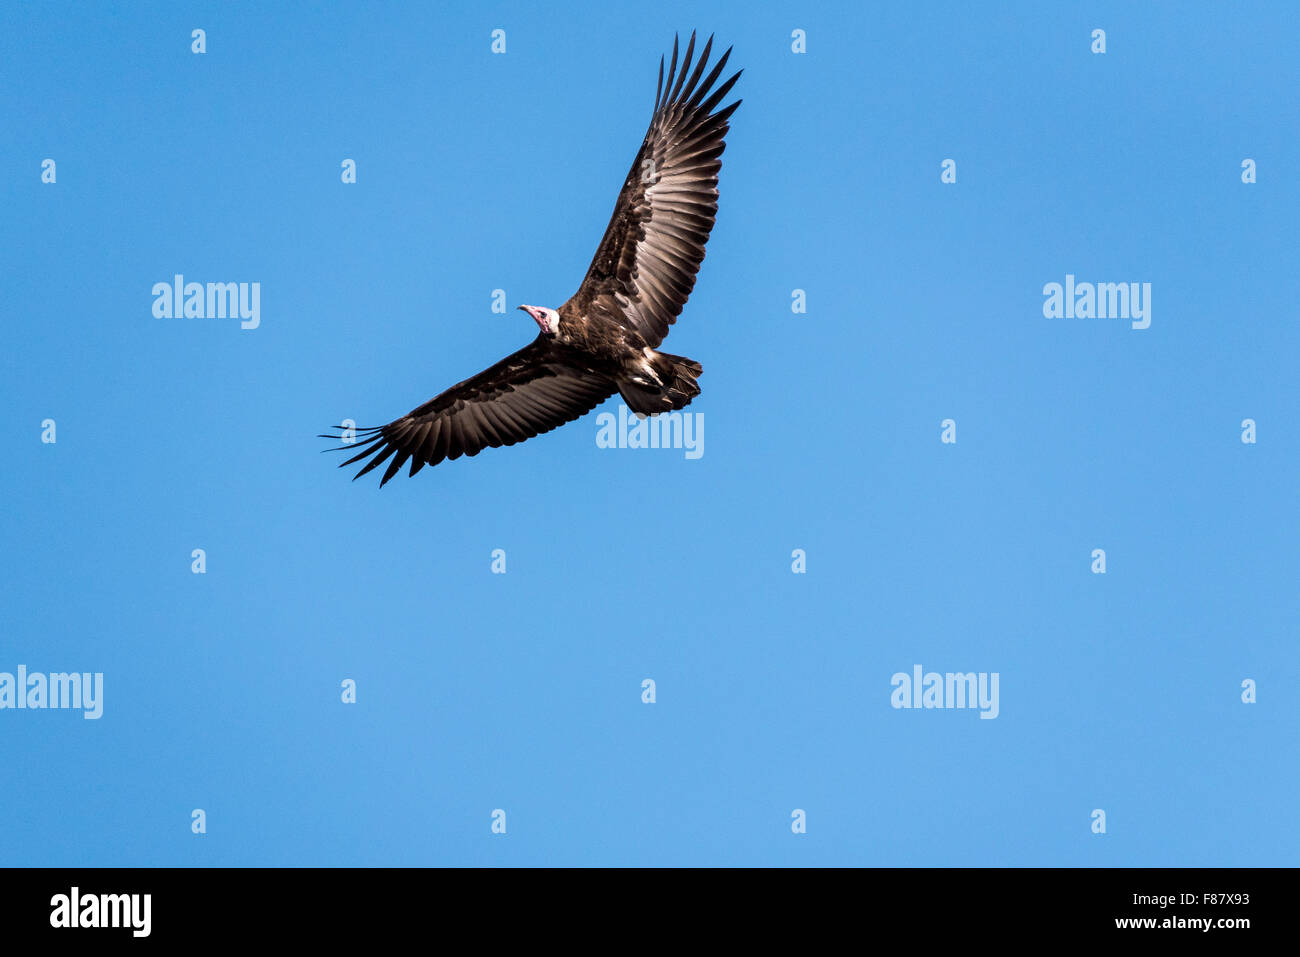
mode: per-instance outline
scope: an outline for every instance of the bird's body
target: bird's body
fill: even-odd
[[[654,350],[635,328],[613,322],[587,319],[575,308],[570,309],[565,317],[567,303],[560,310],[559,332],[552,338],[552,345],[575,366],[592,373],[605,375],[614,383],[633,412],[642,415],[680,409],[699,393],[699,388],[676,388],[677,378],[689,375],[691,387],[702,369],[697,362]]]
[[[699,394],[700,363],[657,350],[690,295],[717,211],[717,180],[729,118],[741,101],[713,112],[740,76],[739,72],[713,90],[731,51],[727,50],[701,82],[712,44],[710,37],[690,77],[695,41],[693,34],[679,70],[676,41],[666,83],[661,59],[659,90],[649,128],[622,188],[610,223],[579,290],[558,309],[522,305],[541,330],[532,343],[481,373],[454,386],[386,426],[357,430],[356,454],[342,465],[369,458],[357,478],[391,458],[381,486],[410,459],[412,476],[425,465],[524,440],[578,418],[618,391],[632,411],[642,416],[682,408]]]

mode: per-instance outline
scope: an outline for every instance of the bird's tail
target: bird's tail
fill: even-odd
[[[643,416],[684,408],[701,391],[696,380],[702,373],[702,366],[691,359],[667,353],[653,352],[643,365],[639,364],[628,375],[618,381],[619,391],[632,412]]]

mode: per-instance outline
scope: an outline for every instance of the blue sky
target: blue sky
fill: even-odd
[[[0,709],[0,865],[1294,865],[1300,862],[1297,792],[1297,358],[1295,51],[1300,18],[1293,4],[865,4],[663,3],[650,5],[342,5],[6,5],[0,35],[5,464],[4,620],[0,672],[103,672],[104,714]],[[344,418],[380,425],[525,344],[536,330],[516,304],[560,305],[580,283],[650,115],[659,56],[692,27],[715,32],[745,72],[722,171],[720,213],[694,295],[664,348],[702,361],[704,452],[598,448],[595,413],[542,438],[378,485],[375,472],[353,485],[314,435]],[[151,287],[179,272],[192,281],[260,282],[261,324],[153,317]],[[1043,318],[1044,284],[1078,281],[1151,283],[1151,322]],[[999,711],[891,708],[892,675],[924,670],[999,674]],[[191,53],[192,29],[206,30],[207,53]]]

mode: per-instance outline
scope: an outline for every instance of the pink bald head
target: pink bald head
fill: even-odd
[[[558,312],[553,309],[529,305],[519,305],[519,309],[528,313],[537,324],[542,333],[548,335],[555,335],[558,331],[560,319]]]

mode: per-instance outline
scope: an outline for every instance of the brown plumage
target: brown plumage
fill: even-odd
[[[689,298],[717,212],[717,183],[729,120],[740,100],[713,112],[740,77],[739,71],[713,90],[731,52],[729,48],[704,77],[713,39],[709,39],[691,73],[696,38],[693,33],[679,68],[676,39],[666,79],[662,57],[654,111],[647,132],[623,186],[606,232],[578,291],[557,310],[523,305],[541,329],[537,338],[526,347],[385,426],[356,430],[356,443],[338,448],[356,452],[343,466],[369,458],[356,478],[389,461],[380,484],[386,483],[409,459],[411,476],[427,465],[480,452],[483,448],[511,445],[570,422],[618,391],[631,410],[642,415],[683,408],[699,393],[700,363],[656,350]]]

